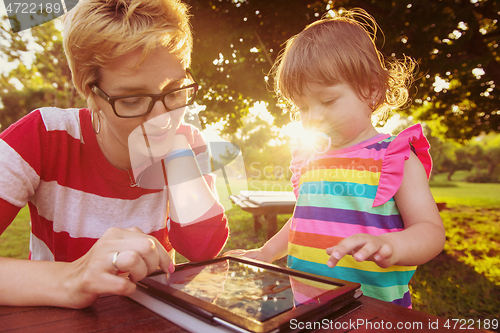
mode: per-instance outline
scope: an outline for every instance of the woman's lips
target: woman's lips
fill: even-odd
[[[145,137],[146,137],[149,142],[160,142],[165,141],[169,133],[169,129],[165,130],[167,131],[164,131],[156,133],[146,133]]]
[[[172,127],[172,123],[169,121],[167,125],[162,127],[156,126],[152,127],[151,125],[149,130],[147,124],[143,128],[143,134],[148,141],[153,142],[163,142],[167,137]]]

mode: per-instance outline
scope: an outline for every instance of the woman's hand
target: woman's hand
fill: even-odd
[[[335,246],[326,249],[327,254],[331,256],[326,264],[330,267],[334,267],[342,257],[348,254],[352,255],[354,259],[360,262],[366,260],[375,262],[379,267],[386,268],[392,266],[396,261],[394,254],[394,247],[388,240],[380,236],[376,236],[360,233],[351,236],[344,239]]]
[[[170,256],[156,238],[143,233],[139,228],[122,229],[116,228],[110,228],[103,235],[85,255],[70,264],[69,275],[65,286],[68,290],[70,306],[76,308],[82,308],[88,306],[94,302],[100,294],[109,293],[121,295],[131,295],[136,289],[135,283],[153,272],[159,267],[166,272],[173,272],[174,267]]]

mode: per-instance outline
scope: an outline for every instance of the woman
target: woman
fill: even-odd
[[[177,0],[81,0],[65,19],[64,46],[76,88],[87,100],[88,110],[42,108],[34,111],[0,134],[0,231],[5,230],[23,206],[28,203],[31,216],[30,260],[0,258],[0,305],[46,305],[79,308],[90,306],[101,293],[129,295],[135,291],[135,283],[159,267],[166,272],[173,272],[173,248],[191,260],[201,260],[215,257],[223,247],[228,236],[227,222],[222,208],[213,193],[213,177],[202,174],[207,160],[205,143],[199,132],[192,127],[181,123],[186,107],[193,103],[198,87],[189,69],[192,40],[186,6]]]

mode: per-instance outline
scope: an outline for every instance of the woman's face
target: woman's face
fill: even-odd
[[[97,136],[102,151],[110,163],[120,168],[131,168],[131,160],[143,155],[144,159],[152,155],[156,157],[164,155],[169,151],[176,131],[184,115],[185,108],[169,111],[160,100],[155,103],[151,112],[144,116],[133,118],[120,118],[115,114],[111,105],[104,99],[94,94],[93,99],[93,110],[100,115],[101,128]],[[104,93],[110,97],[141,94],[158,94],[176,89],[186,85],[187,77],[186,71],[180,59],[163,47],[158,47],[141,63],[142,50],[137,50],[117,58],[110,67],[100,68],[98,86]]]

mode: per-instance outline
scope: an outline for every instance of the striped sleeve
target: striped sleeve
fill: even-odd
[[[42,159],[43,149],[46,145],[44,134],[45,130],[40,111],[36,110],[16,123],[12,125],[0,134],[0,198],[20,208],[26,205],[29,197],[34,195],[36,189],[38,188],[42,166]],[[27,145],[26,138],[30,138]]]

